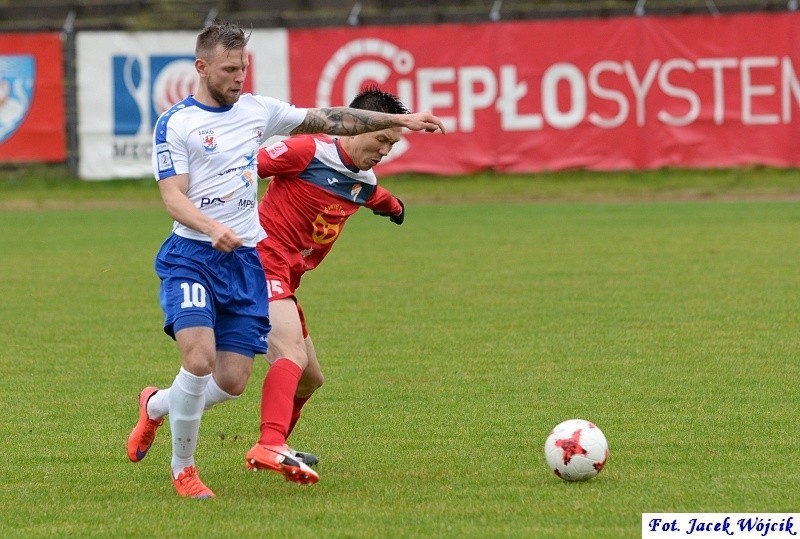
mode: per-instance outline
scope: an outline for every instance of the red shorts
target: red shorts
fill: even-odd
[[[301,278],[305,270],[303,260],[299,253],[292,256],[275,247],[269,237],[257,244],[257,251],[262,264],[267,282],[268,295],[269,301],[287,298],[293,299],[296,305],[299,316],[304,338],[309,337],[303,312],[294,292],[299,286]]]

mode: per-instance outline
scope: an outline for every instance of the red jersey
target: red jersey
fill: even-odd
[[[260,178],[273,177],[258,208],[261,225],[268,236],[258,244],[268,279],[279,279],[292,291],[271,289],[271,296],[292,296],[303,273],[318,266],[329,252],[341,233],[348,218],[362,206],[387,214],[400,214],[402,207],[396,198],[387,190],[377,184],[377,179],[372,170],[362,171],[355,167],[337,140],[324,136],[303,135],[288,138],[269,147],[260,149],[258,155],[258,173]],[[280,255],[289,266],[292,275],[280,275],[281,270],[262,255],[267,250],[273,251],[273,256]]]

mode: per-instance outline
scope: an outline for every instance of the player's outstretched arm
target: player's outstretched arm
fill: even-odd
[[[333,108],[322,108],[308,109],[305,120],[291,132],[292,135],[301,134],[325,133],[331,135],[349,136],[396,127],[404,127],[414,131],[421,131],[434,132],[438,130],[445,134],[444,126],[439,118],[427,112],[408,114],[390,114],[345,107],[335,107]]]

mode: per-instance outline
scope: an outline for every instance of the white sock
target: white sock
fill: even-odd
[[[204,392],[212,375],[196,376],[181,368],[170,389],[168,398],[169,402],[169,418],[172,440],[172,459],[171,464],[173,477],[177,477],[186,467],[194,465],[194,456],[204,404]]]
[[[164,389],[160,389],[149,398],[147,405],[147,414],[152,419],[158,419],[169,414],[169,398],[170,388]],[[229,400],[237,399],[242,395],[233,395],[228,393],[221,389],[212,376],[207,385],[204,393],[205,399],[204,410],[207,410],[220,403]]]
[[[170,388],[160,389],[150,397],[147,403],[147,413],[149,418],[154,419],[158,419],[168,414],[169,412],[169,398]]]
[[[212,376],[207,385],[204,392],[205,399],[204,410],[207,410],[219,403],[229,400],[240,398],[240,395],[232,395],[222,390]]]

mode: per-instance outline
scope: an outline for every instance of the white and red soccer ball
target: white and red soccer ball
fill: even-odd
[[[593,478],[603,469],[609,454],[607,441],[604,434],[597,426],[590,422],[582,419],[570,419],[559,424],[551,431],[546,440],[544,448],[545,457],[548,465],[558,477],[567,481],[581,481]]]

